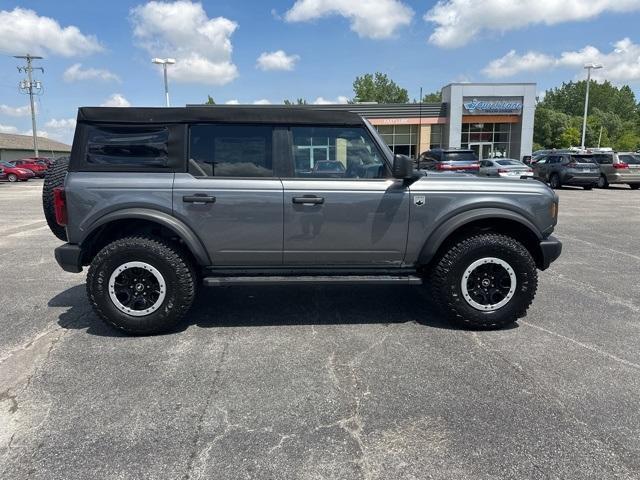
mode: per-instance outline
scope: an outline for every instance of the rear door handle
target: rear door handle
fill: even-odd
[[[291,201],[295,204],[306,204],[317,205],[322,204],[324,203],[324,199],[323,197],[313,196],[305,196],[301,197],[293,197]]]
[[[201,204],[208,203],[216,203],[216,197],[205,194],[195,194],[193,195],[183,196],[183,202],[188,203],[197,203]]]

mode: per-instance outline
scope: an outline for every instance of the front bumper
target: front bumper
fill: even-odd
[[[557,238],[553,236],[549,236],[548,238],[540,242],[540,248],[542,256],[542,263],[540,266],[540,270],[546,270],[550,265],[553,262],[559,257],[562,251],[562,244]]]
[[[81,264],[82,251],[79,245],[65,243],[54,250],[55,259],[61,268],[65,271],[74,273],[78,273],[82,271],[82,262]]]

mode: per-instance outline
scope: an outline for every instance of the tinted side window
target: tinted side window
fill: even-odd
[[[609,165],[613,163],[613,157],[612,155],[602,154],[598,154],[593,156],[598,164]]]
[[[188,172],[195,176],[234,177],[273,177],[272,147],[272,126],[242,125],[201,125],[190,126]]]
[[[87,146],[86,163],[93,165],[108,165],[134,167],[168,167],[168,151],[169,131],[167,127],[160,126],[148,127],[104,127],[88,126],[87,131]]]
[[[292,127],[293,147],[293,156],[295,164],[295,176],[301,178],[386,178],[386,168],[382,155],[364,128],[352,127]]]

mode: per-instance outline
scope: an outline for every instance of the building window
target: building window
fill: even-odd
[[[412,157],[416,156],[417,147],[418,125],[378,125],[377,129],[383,139],[387,144],[394,154],[400,154],[407,155]]]
[[[461,148],[469,149],[471,144],[491,144],[491,156],[495,158],[508,158],[510,155],[511,123],[468,123],[462,125]]]
[[[439,148],[443,147],[444,129],[444,125],[439,124],[435,125],[431,125],[430,142],[430,149]]]

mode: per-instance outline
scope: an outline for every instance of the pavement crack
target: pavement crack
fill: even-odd
[[[203,427],[206,414],[210,407],[214,396],[217,392],[217,384],[227,356],[229,344],[225,342],[218,361],[218,366],[214,372],[214,376],[211,382],[211,386],[205,402],[196,422],[196,431],[191,446],[191,452],[188,459],[186,471],[182,478],[185,480],[189,480],[193,472],[195,460],[198,456],[199,447],[198,446],[201,440]],[[216,441],[216,439],[205,449],[207,455],[212,445]],[[229,417],[224,417],[227,422]],[[227,431],[225,427],[225,435]]]

